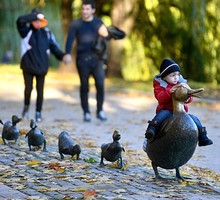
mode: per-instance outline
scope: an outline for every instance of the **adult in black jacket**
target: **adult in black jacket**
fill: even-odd
[[[92,0],[83,0],[82,3],[81,13],[81,17],[73,21],[70,25],[67,38],[66,45],[66,52],[71,58],[71,52],[73,41],[76,40],[77,42],[77,54],[76,63],[79,76],[80,80],[80,96],[81,104],[83,111],[83,119],[86,123],[91,121],[91,117],[89,105],[89,77],[92,76],[94,77],[96,90],[97,110],[97,118],[103,121],[108,120],[103,109],[104,97],[104,74],[105,76],[103,65],[104,64],[103,60],[99,58],[94,48],[94,45],[99,36],[106,38],[108,37],[108,33],[107,29],[101,19],[94,16],[95,10],[95,2]]]
[[[36,80],[37,99],[36,102],[36,113],[35,117],[37,122],[41,122],[42,118],[41,113],[43,101],[44,87],[44,83],[45,77],[48,71],[49,61],[48,62],[50,52],[55,55],[56,59],[65,61],[65,55],[60,49],[57,43],[53,34],[46,27],[48,23],[44,16],[40,10],[35,8],[31,13],[26,15],[20,16],[17,20],[17,28],[19,33],[21,37],[21,61],[20,65],[23,72],[24,81],[25,85],[24,98],[24,108],[22,114],[23,118],[28,118],[30,102],[31,93],[33,88],[33,79],[35,76]]]

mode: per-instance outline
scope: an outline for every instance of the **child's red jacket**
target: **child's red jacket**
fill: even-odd
[[[168,110],[173,111],[172,96],[171,92],[170,94],[170,89],[175,85],[172,85],[168,83],[162,79],[157,75],[157,77],[156,75],[153,82],[154,90],[154,95],[158,102],[158,105],[156,109],[156,113],[157,113],[161,110]],[[193,99],[191,96],[184,105],[185,111],[188,112],[188,106],[185,104],[191,103]],[[179,83],[186,83],[186,81],[180,74],[180,78]]]

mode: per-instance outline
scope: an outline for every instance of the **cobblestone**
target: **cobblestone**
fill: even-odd
[[[95,190],[97,194],[97,199],[155,199],[159,198],[182,199],[216,199],[220,197],[220,193],[219,182],[210,178],[202,180],[199,174],[194,175],[192,180],[184,182],[180,182],[172,180],[168,180],[165,182],[155,182],[154,177],[153,170],[143,162],[137,163],[130,161],[130,165],[124,171],[114,168],[112,164],[108,162],[105,168],[99,167],[99,163],[88,163],[84,161],[90,149],[84,147],[84,155],[82,155],[82,160],[77,161],[69,157],[61,161],[57,152],[51,153],[38,151],[25,153],[27,157],[19,157],[24,147],[18,148],[11,148],[10,146],[0,145],[0,153],[1,157],[7,157],[8,162],[4,159],[0,159],[0,198],[15,199],[61,199],[66,197],[74,199],[82,199],[85,192],[89,190]],[[98,153],[98,149],[93,149],[94,153],[89,152],[89,157],[93,156],[95,160],[99,160]],[[123,159],[127,162],[133,158],[126,152]],[[143,158],[147,155],[139,153],[142,160],[147,160]],[[48,166],[53,163],[57,163],[50,169]],[[189,170],[187,165],[184,170]],[[20,165],[15,164],[20,162]],[[56,149],[54,146],[52,149]]]

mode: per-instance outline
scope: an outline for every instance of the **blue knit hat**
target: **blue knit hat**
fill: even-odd
[[[176,64],[173,60],[165,58],[165,60],[164,58],[160,66],[160,75],[162,79],[169,74],[173,72],[179,71],[180,73],[180,68],[177,63]]]

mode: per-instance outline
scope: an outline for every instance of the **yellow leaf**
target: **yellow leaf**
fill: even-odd
[[[38,160],[30,160],[32,161],[28,161],[27,164],[27,165],[31,166],[38,165],[42,164],[42,162]]]
[[[20,134],[22,135],[26,135],[28,131],[27,129],[20,129]]]
[[[120,169],[123,170],[123,171],[127,169],[129,165],[128,162],[125,162],[124,166]]]
[[[8,141],[9,146],[10,145],[14,145],[15,143],[15,141]]]
[[[60,172],[61,173],[65,172],[65,168],[63,167],[57,167],[59,168],[55,169],[56,172]]]
[[[37,190],[40,192],[50,192],[51,190],[51,188],[46,188],[44,187]]]
[[[76,192],[83,192],[87,190],[88,190],[88,188],[82,187],[74,189],[71,191]]]

